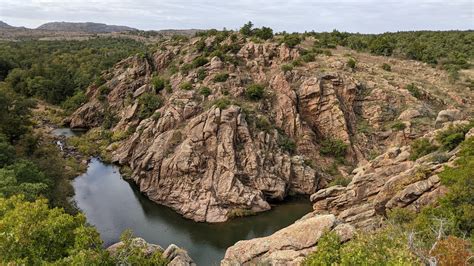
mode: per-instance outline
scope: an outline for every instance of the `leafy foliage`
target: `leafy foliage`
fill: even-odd
[[[414,31],[378,34],[364,34],[341,32],[335,30],[332,32],[314,33],[306,33],[318,39],[317,47],[328,48],[333,48],[337,45],[345,46],[355,50],[369,52],[376,55],[389,56],[394,56],[421,61],[429,64],[441,66],[445,70],[455,73],[460,69],[470,68],[470,61],[474,56],[474,52],[471,47],[474,39],[474,31]]]
[[[185,90],[192,90],[193,88],[193,86],[191,82],[184,82],[180,84],[180,89]]]
[[[390,72],[391,70],[391,65],[387,64],[388,63],[383,63],[381,67],[383,70]]]
[[[229,79],[229,74],[227,73],[218,73],[213,79],[214,82],[223,82],[227,81],[228,77]]]
[[[344,244],[340,244],[340,238],[333,232],[327,233],[319,240],[317,251],[309,255],[304,262],[304,265],[314,266],[319,265],[418,265],[419,263],[416,257],[412,254],[407,245],[407,240],[405,235],[399,233],[395,228],[388,227],[375,233],[370,233],[362,232],[356,235],[354,239]]]
[[[89,40],[77,41],[38,41],[34,40],[17,42],[0,42],[0,62],[8,62],[2,71],[2,76],[8,73],[5,80],[13,90],[26,96],[35,96],[54,104],[59,104],[79,91],[83,91],[87,86],[97,79],[101,72],[108,69],[120,60],[135,53],[146,50],[142,43],[130,39],[108,38],[94,38]]]
[[[208,87],[201,87],[199,91],[200,94],[206,97],[210,95],[212,92],[210,88]]]
[[[265,88],[263,85],[259,84],[253,84],[249,86],[248,86],[245,91],[245,95],[247,98],[247,99],[255,101],[259,100],[263,98],[265,93]]]
[[[419,88],[414,84],[412,83],[405,86],[405,89],[409,91],[412,96],[418,99],[421,99],[423,95]]]
[[[267,40],[272,38],[273,36],[273,31],[271,28],[267,27],[257,28],[253,28],[254,24],[250,21],[249,22],[245,24],[241,27],[240,32],[243,35],[247,37],[255,37],[263,40]]]
[[[349,68],[354,69],[356,68],[356,60],[352,58],[349,58],[347,62],[348,63],[346,63]]]
[[[411,149],[410,160],[415,160],[434,151],[439,147],[436,146],[431,144],[428,139],[424,138],[421,138],[416,140],[411,143]]]
[[[321,144],[320,152],[322,155],[326,155],[333,156],[337,158],[345,156],[347,149],[348,145],[341,140],[328,138],[322,141]]]
[[[138,117],[141,119],[147,118],[151,116],[155,110],[161,107],[163,103],[163,102],[162,98],[158,95],[150,93],[145,93],[140,96],[138,100],[139,106]]]
[[[474,127],[474,122],[470,122],[469,124],[464,125],[452,126],[445,130],[437,134],[436,139],[441,145],[442,150],[447,150],[449,151],[457,147],[464,139],[465,135],[470,129]]]
[[[31,202],[25,201],[23,197],[19,196],[15,196],[8,199],[0,198],[0,261],[8,263],[23,264],[64,263],[64,261],[76,260],[79,255],[87,253],[87,258],[92,258],[96,261],[106,262],[108,257],[105,251],[101,249],[102,242],[97,231],[93,228],[86,225],[85,217],[81,214],[74,216],[65,213],[64,210],[58,208],[50,209],[49,208],[46,200],[42,199]]]

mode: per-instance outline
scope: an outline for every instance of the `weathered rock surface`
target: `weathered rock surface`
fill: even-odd
[[[169,261],[168,265],[173,266],[194,266],[196,265],[185,250],[182,249],[173,244],[169,245],[165,250],[160,246],[155,244],[147,243],[144,239],[136,237],[131,240],[131,245],[133,248],[137,248],[141,249],[146,257],[150,257],[154,255],[154,253],[158,252],[162,253],[163,258],[167,259]],[[127,256],[126,251],[120,249],[125,244],[121,241],[120,241],[108,247],[107,250],[112,256],[121,258],[119,257]]]
[[[221,265],[300,265],[304,258],[310,253],[315,251],[318,241],[323,234],[332,230],[338,234],[343,242],[352,238],[355,231],[353,226],[346,224],[339,224],[334,215],[319,215],[309,214],[297,221],[293,224],[267,237],[257,238],[249,240],[240,241],[227,249],[226,253]]]
[[[365,223],[386,208],[402,205],[412,207],[431,198],[423,195],[439,191],[439,181],[428,176],[399,195],[391,195],[387,184],[407,186],[414,182],[406,181],[420,164],[407,161],[407,148],[389,151],[386,156],[367,162],[374,152],[384,153],[390,146],[403,146],[433,129],[435,116],[442,108],[448,111],[438,116],[440,122],[458,118],[459,107],[446,104],[441,96],[424,89],[425,102],[413,97],[403,88],[405,84],[423,81],[427,87],[447,86],[441,74],[434,79],[426,79],[434,70],[417,69],[413,76],[407,75],[406,64],[401,62],[388,77],[384,74],[376,75],[380,68],[378,58],[361,62],[356,73],[344,68],[346,59],[343,55],[325,56],[290,71],[283,71],[280,67],[300,58],[300,50],[271,42],[257,43],[245,42],[243,38],[222,40],[218,45],[231,47],[224,56],[213,56],[201,67],[182,70],[184,66],[193,66],[193,60],[201,55],[195,45],[199,44],[214,50],[217,42],[216,35],[201,39],[196,38],[178,45],[172,41],[162,43],[160,49],[148,58],[134,56],[122,61],[103,76],[105,83],[90,86],[87,93],[88,101],[66,120],[71,127],[94,128],[104,124],[111,125],[111,131],[122,132],[125,137],[108,146],[113,162],[131,168],[131,179],[138,184],[141,191],[154,201],[172,208],[186,217],[197,221],[222,222],[236,215],[259,212],[270,209],[269,201],[282,200],[290,194],[313,194],[316,210],[335,210],[340,220]],[[363,165],[352,175],[353,181],[347,188],[333,187],[323,190],[337,175],[349,176],[351,166],[337,165],[334,157],[321,155],[320,150],[325,142],[338,140],[347,146],[344,161],[352,165]],[[266,84],[264,96],[258,101],[247,98],[246,89],[252,83]],[[150,94],[158,97],[161,104],[143,116],[146,101]],[[166,89],[155,88],[151,81],[156,74],[170,79]],[[398,118],[408,126],[404,131],[395,131],[389,126]],[[222,73],[230,74],[226,81],[216,81],[215,76]],[[192,82],[192,90],[179,89],[184,82]],[[202,87],[208,87],[211,93],[206,97],[199,92]],[[176,72],[177,64],[181,64],[181,71]]]

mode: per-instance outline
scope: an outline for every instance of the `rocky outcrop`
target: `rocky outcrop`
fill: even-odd
[[[352,180],[347,187],[335,186],[320,190],[309,197],[316,213],[331,213],[336,215],[339,220],[353,225],[359,228],[375,228],[380,225],[381,217],[385,217],[388,210],[396,208],[406,208],[418,211],[423,207],[435,202],[445,192],[445,188],[441,185],[437,173],[443,170],[445,164],[451,164],[456,158],[457,149],[438,156],[446,159],[440,161],[435,158],[438,152],[427,155],[415,161],[408,160],[410,153],[410,146],[391,148],[386,152],[367,163],[353,170]],[[437,131],[424,135],[432,140]]]
[[[171,111],[163,111],[164,118],[157,121],[145,121],[139,126],[144,128],[143,132],[139,130],[114,153],[113,160],[121,164],[130,164],[134,170],[133,179],[150,199],[171,207],[187,217],[197,221],[216,222],[224,221],[236,211],[247,210],[254,212],[266,211],[271,207],[264,199],[283,199],[289,190],[301,193],[310,193],[316,189],[318,178],[317,172],[303,163],[302,159],[294,158],[278,150],[275,136],[264,132],[254,137],[250,134],[250,130],[241,109],[235,105],[223,110],[215,107],[189,120],[182,129],[170,129],[166,126],[173,123],[167,121],[167,117],[173,118]]]
[[[144,239],[140,238],[133,238],[131,241],[131,247],[140,249],[146,257],[151,257],[157,252],[161,253],[164,259],[168,261],[167,265],[172,266],[194,266],[196,265],[188,254],[185,250],[180,248],[173,244],[169,245],[165,250],[160,246],[155,244],[147,243]],[[127,250],[123,250],[124,242],[120,241],[108,247],[107,250],[111,256],[119,258],[125,257],[128,255]]]
[[[293,224],[267,237],[257,238],[249,240],[240,241],[227,249],[225,256],[220,265],[301,265],[301,263],[308,254],[316,250],[318,241],[326,232],[333,231],[338,234],[342,242],[344,242],[352,238],[355,232],[354,227],[347,224],[339,223],[334,215],[319,215],[309,214],[297,221]]]
[[[222,40],[216,36],[192,38],[189,42],[164,41],[154,54],[146,57],[134,56],[122,61],[102,76],[106,83],[92,85],[87,92],[88,101],[67,120],[71,127],[93,128],[105,125],[123,137],[108,147],[113,162],[131,168],[131,178],[148,197],[154,201],[172,208],[186,217],[196,221],[221,222],[234,216],[270,210],[269,202],[282,200],[289,194],[312,194],[317,210],[335,210],[340,220],[349,221],[343,217],[352,217],[353,208],[357,208],[358,221],[365,223],[364,217],[374,217],[376,210],[383,214],[385,208],[402,205],[414,206],[418,198],[429,199],[423,195],[438,188],[439,184],[435,177],[428,177],[416,181],[427,181],[408,188],[403,195],[380,195],[376,202],[372,200],[380,193],[391,192],[390,188],[382,188],[394,175],[401,175],[399,180],[393,180],[393,186],[408,186],[414,182],[404,180],[414,173],[419,164],[407,161],[407,148],[389,151],[385,157],[368,162],[374,151],[385,152],[390,146],[402,146],[432,130],[433,124],[425,122],[439,112],[440,100],[433,94],[435,104],[421,101],[402,88],[407,83],[405,74],[392,72],[387,79],[374,75],[380,68],[362,62],[355,73],[345,69],[345,56],[322,56],[317,60],[283,71],[281,66],[300,59],[300,52],[305,50],[271,42],[257,43],[247,41],[239,36]],[[347,147],[342,158],[333,158],[330,151],[322,155],[320,149],[330,141],[338,141]],[[348,188],[333,187],[322,190],[334,179],[336,174],[354,178]],[[258,83],[266,88],[261,99],[254,99],[246,93],[247,86]],[[395,131],[390,125],[398,118],[407,126],[403,131]],[[155,75],[167,80],[166,85],[156,88],[152,81]],[[213,51],[217,49],[224,54],[214,53],[205,60],[194,60],[204,55],[200,51]],[[364,165],[351,175],[351,166]],[[184,90],[181,85],[190,82],[192,87]],[[228,73],[224,81],[215,77]]]

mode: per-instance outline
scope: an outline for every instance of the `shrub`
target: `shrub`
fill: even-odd
[[[265,40],[271,39],[273,36],[273,30],[271,28],[267,27],[263,27],[259,29],[258,28],[253,30],[255,31],[252,33],[258,38]]]
[[[301,37],[297,34],[286,34],[281,41],[281,43],[283,43],[287,45],[288,47],[293,48],[302,42]]]
[[[116,265],[147,265],[164,266],[170,263],[163,256],[162,252],[158,251],[154,251],[152,255],[147,254],[147,250],[143,246],[136,242],[135,238],[130,230],[126,230],[121,234],[120,239],[123,245],[117,248],[116,254],[113,258]]]
[[[206,97],[210,95],[212,92],[210,88],[208,87],[201,87],[199,91],[200,94]]]
[[[414,161],[415,160],[428,154],[434,151],[439,147],[436,146],[431,144],[428,139],[424,138],[420,138],[412,142],[410,146],[411,146],[411,153],[409,159]]]
[[[470,124],[464,125],[452,126],[448,128],[448,129],[438,133],[436,137],[436,140],[441,144],[441,148],[444,150],[448,150],[449,151],[453,149],[459,145],[464,139],[465,134],[473,127],[474,127],[474,123],[472,121]]]
[[[249,22],[243,25],[243,28],[242,26],[240,30],[239,30],[241,34],[247,37],[252,35],[252,32],[253,24],[250,20]]]
[[[195,58],[192,62],[193,67],[196,68],[204,65],[208,63],[209,61],[206,57],[202,56],[198,56],[200,57]]]
[[[213,105],[222,110],[227,109],[228,107],[231,103],[229,99],[225,98],[221,98],[221,99],[216,100]]]
[[[213,79],[214,82],[223,82],[227,81],[228,77],[229,79],[229,74],[227,73],[220,73],[216,75]]]
[[[307,54],[306,54],[302,56],[301,57],[302,60],[307,63],[315,61],[315,55],[313,53],[309,53]]]
[[[281,136],[281,134],[278,143],[281,148],[285,151],[291,154],[293,154],[296,150],[296,145],[295,141],[286,136]]]
[[[156,109],[160,108],[163,103],[163,100],[157,95],[149,93],[144,93],[139,97],[138,102],[139,105],[138,116],[141,119],[147,118],[151,116],[154,112]]]
[[[327,56],[332,56],[332,52],[329,50],[323,50],[323,54]]]
[[[246,97],[250,100],[252,100],[254,101],[262,99],[264,97],[265,89],[263,85],[259,84],[252,84],[246,88],[245,93]]]
[[[400,233],[391,226],[373,233],[363,232],[358,233],[352,240],[344,244],[340,244],[341,240],[334,232],[327,233],[318,240],[318,249],[307,257],[303,264],[308,266],[325,265],[419,265],[420,263],[409,249],[405,235]]]
[[[347,66],[353,70],[356,68],[356,60],[353,58],[349,58],[346,64]]]
[[[334,180],[333,180],[327,185],[330,186],[335,186],[337,185],[345,187],[352,181],[350,180],[352,179],[341,176],[336,176]]]
[[[201,68],[199,70],[198,68],[197,75],[197,79],[201,81],[202,81],[206,78],[207,74],[205,69]]]
[[[166,80],[157,76],[156,76],[152,78],[151,81],[152,86],[156,93],[164,89],[167,83]]]
[[[391,65],[387,64],[388,63],[383,63],[382,65],[382,69],[386,71],[389,71],[390,73],[391,69]]]
[[[260,130],[263,131],[268,132],[274,128],[270,122],[267,117],[263,116],[258,116],[256,120],[255,121],[255,127]]]
[[[67,113],[71,113],[74,111],[87,101],[87,98],[84,92],[82,91],[78,91],[77,93],[70,97],[65,101],[63,102],[62,106],[66,111]]]
[[[284,72],[292,71],[294,67],[292,66],[294,65],[289,64],[285,64],[281,66],[281,70]]]
[[[245,209],[238,208],[230,210],[228,214],[227,215],[228,218],[231,219],[239,217],[251,216],[256,214],[256,212],[251,210]]]
[[[418,99],[421,99],[422,97],[422,92],[420,90],[415,84],[412,83],[405,86],[405,89],[409,91],[410,94],[414,97]]]
[[[292,61],[291,65],[294,67],[303,66],[302,60],[298,59],[295,59],[297,60]]]
[[[348,145],[342,141],[342,140],[329,138],[322,141],[321,145],[320,152],[323,155],[332,156],[337,158],[342,157],[344,157],[346,153]]]
[[[180,84],[180,89],[185,90],[191,90],[193,89],[193,85],[189,82],[184,82]]]

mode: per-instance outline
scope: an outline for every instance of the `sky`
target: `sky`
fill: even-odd
[[[86,22],[87,21],[128,26],[144,30],[175,29],[186,29],[193,28],[204,29],[217,28],[237,29],[247,21],[251,21],[257,26],[268,26],[277,31],[329,31],[336,29],[343,31],[367,33],[377,33],[389,31],[474,29],[474,0],[347,0],[180,0],[21,0],[0,0],[0,20],[14,26],[23,26],[34,28],[44,23],[54,21]]]

